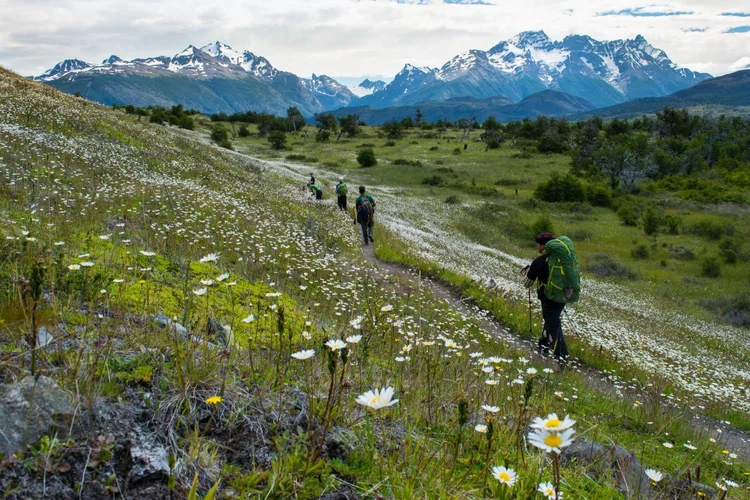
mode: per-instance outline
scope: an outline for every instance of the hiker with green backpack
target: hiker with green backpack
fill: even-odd
[[[544,323],[542,335],[537,343],[541,354],[548,355],[550,347],[553,347],[554,357],[562,364],[567,362],[568,352],[561,325],[561,315],[566,304],[575,302],[579,299],[581,286],[577,257],[573,243],[568,237],[564,236],[557,237],[553,234],[544,232],[536,235],[535,239],[540,256],[524,269],[528,287],[537,281],[537,294],[541,304]]]
[[[355,199],[355,207],[356,217],[354,223],[358,223],[361,225],[364,239],[364,245],[368,245],[370,242],[374,242],[373,236],[375,201],[373,197],[366,192],[365,186],[359,186],[359,190],[360,196]]]
[[[343,176],[339,177],[339,183],[335,187],[335,191],[337,195],[339,209],[346,212],[347,208],[347,196],[348,190],[347,185],[343,182],[344,180]]]

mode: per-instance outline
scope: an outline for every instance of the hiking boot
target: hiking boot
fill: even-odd
[[[374,239],[371,235],[369,239],[369,241],[374,243]]]

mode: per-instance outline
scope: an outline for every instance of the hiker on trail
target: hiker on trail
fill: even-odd
[[[375,206],[376,204],[374,199],[371,195],[366,193],[365,186],[359,186],[359,190],[360,196],[355,199],[355,208],[356,214],[355,225],[357,222],[361,225],[364,239],[364,244],[367,245],[371,242],[374,242],[373,236],[374,216]]]
[[[310,178],[308,181],[308,185],[312,186],[313,185],[317,182],[316,181],[313,173],[310,173]]]
[[[323,194],[321,189],[317,184],[313,183],[309,185],[311,190],[315,195],[316,200],[321,200],[322,198],[322,194]]]
[[[347,185],[343,182],[344,178],[339,176],[339,183],[335,187],[335,191],[337,195],[339,209],[346,212],[347,208],[347,194],[348,190]]]
[[[557,238],[554,234],[545,232],[536,235],[535,239],[540,256],[524,269],[528,288],[537,282],[537,294],[541,304],[544,323],[542,335],[538,342],[540,353],[547,356],[551,345],[554,351],[554,357],[563,365],[567,362],[568,352],[561,325],[561,315],[567,302],[577,302],[580,292],[580,278],[578,272],[578,263],[572,241],[564,236]]]

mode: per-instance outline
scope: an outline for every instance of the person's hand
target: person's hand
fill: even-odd
[[[526,265],[521,271],[521,274],[524,275],[526,275],[530,267],[530,265]]]

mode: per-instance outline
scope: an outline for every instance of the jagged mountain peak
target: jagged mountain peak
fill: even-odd
[[[524,31],[509,39],[508,42],[519,47],[530,47],[542,45],[549,43],[550,39],[542,29],[538,31]]]
[[[118,56],[113,54],[106,59],[103,60],[101,64],[114,64],[118,62],[123,62],[123,60],[119,57]]]
[[[52,68],[48,70],[44,73],[34,78],[34,79],[46,81],[54,80],[67,74],[81,71],[93,66],[89,63],[76,58],[71,59],[66,59],[58,63]]]

